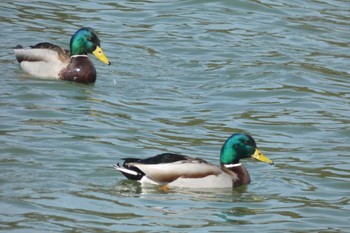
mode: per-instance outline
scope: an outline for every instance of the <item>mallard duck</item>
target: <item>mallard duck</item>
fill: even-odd
[[[88,53],[92,53],[102,62],[109,65],[111,64],[108,59],[104,54],[100,46],[100,41],[96,33],[92,28],[84,27],[75,32],[70,41],[70,51],[53,44],[45,42],[33,46],[29,49],[25,49],[20,45],[16,46],[14,49],[17,61],[19,62],[22,69],[31,75],[41,78],[52,78],[77,82],[90,83],[95,82],[96,78],[96,70],[93,64],[89,59],[87,55]]]
[[[240,162],[240,159],[249,158],[253,158],[272,165],[272,161],[264,156],[257,148],[256,143],[251,136],[243,133],[235,133],[228,138],[221,148],[220,161],[220,167],[199,158],[194,158],[182,155],[170,153],[164,153],[146,159],[128,158],[124,158],[123,165],[118,164],[112,165],[127,178],[133,180],[137,180],[143,183],[147,183],[159,185],[168,188],[172,187],[193,188],[231,188],[250,183],[251,179],[247,170]]]

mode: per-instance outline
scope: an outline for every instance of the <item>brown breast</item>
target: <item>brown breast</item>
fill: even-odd
[[[231,176],[233,180],[233,187],[235,187],[246,184],[250,183],[251,179],[250,180],[250,176],[246,168],[242,165],[228,168],[223,165],[221,165],[223,171],[230,175],[232,175]]]
[[[86,83],[90,83],[95,82],[96,78],[96,70],[93,64],[89,59],[87,56],[75,56],[77,57],[72,57],[71,56],[69,65],[59,73],[60,79],[64,80],[71,81]]]

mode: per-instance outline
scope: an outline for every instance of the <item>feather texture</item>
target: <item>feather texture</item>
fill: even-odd
[[[72,36],[70,44],[70,50],[64,49],[54,44],[46,42],[40,43],[30,47],[29,49],[25,49],[20,45],[16,46],[14,50],[16,58],[23,70],[33,76],[41,78],[54,79],[58,79],[78,82],[89,83],[95,82],[96,78],[96,71],[94,66],[87,56],[88,53],[92,53],[102,62],[110,65],[110,63],[100,47],[100,41],[93,29],[89,28],[83,28],[79,30]],[[72,54],[72,49],[76,52]]]
[[[165,153],[144,159],[130,158],[124,158],[124,165],[115,164],[114,168],[118,170],[129,179],[137,180],[144,183],[163,185],[171,187],[200,188],[231,188],[250,183],[250,177],[246,168],[239,162],[241,158],[247,158],[252,157],[265,162],[272,164],[272,161],[263,156],[260,151],[256,148],[256,144],[251,136],[243,134],[234,134],[226,140],[221,150],[220,163],[220,167],[199,158],[194,158],[182,155],[170,153]]]

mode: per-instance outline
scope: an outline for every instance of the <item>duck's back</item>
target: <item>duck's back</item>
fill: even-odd
[[[33,46],[29,49],[25,49],[19,45],[14,48],[16,58],[20,65],[23,70],[33,76],[41,78],[59,78],[59,72],[65,67],[66,67],[69,61],[69,51],[61,48],[60,47],[50,43],[41,43]]]

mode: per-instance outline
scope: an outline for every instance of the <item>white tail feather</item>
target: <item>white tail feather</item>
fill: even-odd
[[[123,167],[120,167],[120,166],[116,164],[112,166],[115,168],[115,169],[128,174],[133,175],[138,175],[138,173],[132,170],[127,169]]]

